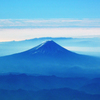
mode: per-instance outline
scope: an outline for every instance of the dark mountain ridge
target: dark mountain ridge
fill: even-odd
[[[26,90],[31,90],[36,91],[44,89],[52,89],[59,88],[63,88],[67,87],[68,88],[77,89],[87,84],[87,83],[90,79],[79,77],[81,78],[67,78],[57,77],[53,75],[54,76],[37,76],[22,74],[10,74],[6,75],[0,75],[0,89],[15,90],[21,89]]]
[[[0,96],[1,100],[98,100],[100,99],[100,95],[95,95],[87,94],[83,92],[79,92],[79,91],[67,88],[62,88],[58,89],[45,90],[37,91],[26,91],[21,89],[17,90],[0,90]]]

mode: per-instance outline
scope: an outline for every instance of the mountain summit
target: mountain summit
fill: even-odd
[[[35,47],[27,51],[26,52],[30,54],[48,54],[52,55],[56,54],[60,55],[60,52],[62,54],[63,52],[65,56],[65,53],[70,54],[68,53],[73,53],[71,52],[57,44],[57,43],[51,40],[47,40],[49,41],[46,41]]]

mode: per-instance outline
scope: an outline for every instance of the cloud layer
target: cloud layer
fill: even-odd
[[[49,19],[45,20],[43,19],[39,19],[35,20],[34,18],[34,20],[28,19],[0,19],[0,28],[54,28],[61,27],[59,28],[63,27],[61,28],[66,27],[100,27],[100,19]]]
[[[8,41],[17,40],[15,41],[21,40],[34,38],[43,37],[91,37],[100,36],[100,28],[36,28],[30,29],[32,28],[27,28],[25,29],[0,29],[0,41]]]
[[[0,41],[8,41],[17,40],[15,41],[21,40],[33,38],[40,37],[89,37],[100,36],[100,19],[44,19],[46,20],[42,19],[33,20],[27,19],[0,19]]]

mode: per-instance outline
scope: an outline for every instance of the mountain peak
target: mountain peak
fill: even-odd
[[[43,53],[48,54],[52,54],[56,53],[60,51],[61,52],[65,51],[66,49],[62,47],[52,40],[47,40],[49,41],[46,41],[35,47],[30,50],[33,54],[36,53],[40,53],[45,54]]]
[[[52,46],[53,47],[55,45],[59,45],[57,43],[52,40],[49,40],[44,42],[40,45],[45,46]]]

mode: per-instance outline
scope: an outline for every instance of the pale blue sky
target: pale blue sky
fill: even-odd
[[[79,19],[88,18],[100,18],[100,0],[0,0],[0,19],[34,19],[41,18],[45,19],[50,18],[75,18]]]

